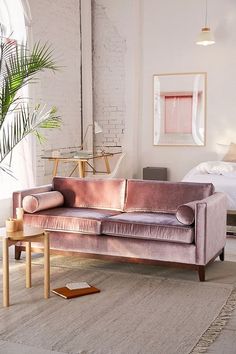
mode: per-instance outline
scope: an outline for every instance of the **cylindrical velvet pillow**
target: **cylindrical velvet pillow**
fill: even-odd
[[[192,202],[185,204],[181,205],[177,208],[176,215],[177,220],[183,224],[186,225],[191,225],[194,223],[195,219],[195,204],[194,202],[190,203]]]
[[[42,210],[54,208],[60,206],[64,204],[64,198],[62,194],[60,192],[56,191],[51,191],[49,192],[39,193],[25,196],[23,199],[23,209],[28,213],[34,213],[39,211]]]

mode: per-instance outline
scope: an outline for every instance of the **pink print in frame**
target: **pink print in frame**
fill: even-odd
[[[205,113],[206,91],[206,73],[186,73],[182,74],[166,74],[154,75],[154,145],[182,145],[205,146]]]

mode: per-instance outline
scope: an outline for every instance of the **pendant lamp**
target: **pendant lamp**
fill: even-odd
[[[209,29],[211,28],[207,25],[208,15],[208,5],[207,0],[205,0],[205,25],[201,30],[201,31],[198,36],[196,42],[197,45],[201,45],[206,46],[214,44],[215,42],[213,32]]]

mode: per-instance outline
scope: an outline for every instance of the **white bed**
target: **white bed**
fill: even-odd
[[[195,167],[188,172],[184,177],[182,181],[195,182],[208,182],[213,183],[216,191],[223,192],[227,195],[228,201],[228,205],[227,210],[236,210],[236,163],[227,162],[219,161],[209,161],[200,164]]]

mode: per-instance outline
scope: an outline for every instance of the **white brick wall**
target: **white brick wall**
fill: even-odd
[[[55,49],[58,64],[63,67],[56,74],[46,73],[41,76],[41,83],[36,88],[36,102],[41,101],[49,106],[56,105],[64,123],[61,130],[46,131],[47,142],[42,147],[37,143],[36,156],[37,184],[47,183],[51,181],[52,161],[42,160],[40,156],[50,156],[53,150],[58,150],[62,154],[77,151],[80,144],[81,116],[80,87],[80,44],[79,21],[79,0],[43,0],[39,1],[29,0],[33,19],[32,28],[34,41],[50,42]],[[119,32],[113,20],[109,18],[102,0],[92,0],[93,68],[93,96],[94,112],[93,119],[99,122],[103,129],[103,133],[95,135],[95,148],[99,149],[104,148],[108,151],[120,151],[124,143],[126,106],[125,101],[125,72],[126,40]],[[66,176],[71,170],[71,164],[61,164],[58,172]]]
[[[106,150],[120,150],[124,142],[125,120],[125,64],[126,42],[124,38],[119,33],[117,29],[106,13],[106,9],[101,0],[93,0],[92,5],[92,9],[93,15],[92,19],[93,27],[93,66],[94,120],[97,121],[104,131],[100,134],[95,135],[95,147],[98,149],[103,146]]]
[[[43,43],[48,42],[55,50],[55,56],[57,60],[57,64],[62,67],[54,75],[48,71],[42,74],[40,83],[34,86],[35,94],[36,97],[35,102],[42,102],[42,104],[46,104],[48,108],[54,105],[58,108],[58,112],[63,121],[63,127],[59,130],[46,131],[47,142],[41,146],[37,143],[36,154],[36,166],[37,178],[36,183],[39,184],[50,182],[52,168],[51,163],[41,159],[42,155],[51,154],[51,150],[58,150],[62,152],[76,151],[76,149],[80,144],[81,107],[80,98],[80,43],[79,20],[79,0],[43,0],[37,1],[33,0],[29,0],[29,3],[32,15],[32,27],[33,41],[35,42],[39,40]],[[69,166],[64,164],[63,169],[69,168]],[[60,171],[66,174],[66,170]]]

